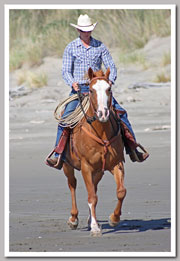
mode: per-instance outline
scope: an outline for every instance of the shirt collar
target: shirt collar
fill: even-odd
[[[79,36],[76,41],[76,45],[77,47],[81,46],[85,46],[81,43],[83,42],[81,40]],[[90,48],[94,45],[92,44],[94,41],[94,39],[91,35],[90,40],[90,44],[89,48]]]
[[[78,47],[82,45],[82,43],[80,39],[80,37],[78,37],[76,41],[76,46]]]

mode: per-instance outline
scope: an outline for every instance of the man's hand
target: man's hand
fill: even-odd
[[[74,82],[72,85],[73,89],[76,91],[80,90],[79,89],[79,87],[78,82]]]
[[[109,79],[109,84],[111,88],[112,84],[112,83]]]

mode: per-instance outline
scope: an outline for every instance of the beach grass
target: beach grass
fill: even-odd
[[[169,51],[170,52],[165,52],[163,55],[161,64],[163,65],[161,66],[167,66],[165,65],[171,64],[171,52]]]
[[[132,64],[141,65],[144,70],[148,68],[148,62],[147,62],[145,54],[141,51],[137,50],[130,52],[125,53],[127,52],[122,52],[119,59],[120,63],[124,64],[125,65]]]
[[[167,73],[163,71],[162,71],[158,73],[157,73],[155,77],[154,82],[161,83],[170,82],[171,81],[171,77],[170,74]]]
[[[47,85],[48,82],[48,78],[46,73],[44,72],[34,72],[27,70],[18,70],[20,71],[16,72],[16,80],[18,85],[20,85],[24,84],[30,88],[39,88]]]
[[[93,36],[97,39],[101,40],[109,49],[118,48],[123,52],[127,53],[142,48],[152,36],[163,37],[170,35],[171,31],[170,18],[171,15],[170,10],[140,10],[106,9],[102,10],[96,9],[87,10],[71,9],[61,9],[57,10],[49,9],[42,10],[34,9],[12,9],[10,12],[10,70],[12,71],[16,69],[21,68],[24,63],[28,63],[31,66],[37,65],[41,63],[44,56],[55,56],[62,57],[64,49],[67,44],[78,36],[77,31],[69,23],[77,23],[78,15],[87,13],[92,19],[93,23],[98,21],[98,24],[96,28],[93,32]]]

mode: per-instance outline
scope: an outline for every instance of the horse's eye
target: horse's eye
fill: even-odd
[[[93,92],[90,88],[89,92],[92,93]]]
[[[109,92],[111,92],[111,87],[110,87],[106,90]]]

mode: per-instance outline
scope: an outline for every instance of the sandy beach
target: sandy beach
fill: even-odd
[[[136,65],[119,66],[116,54],[118,50],[112,51],[112,55],[118,68],[118,78],[113,89],[113,95],[117,100],[127,111],[137,139],[148,151],[150,155],[149,159],[143,163],[132,163],[126,154],[125,159],[125,185],[127,189],[127,193],[123,206],[123,211],[120,224],[114,228],[110,227],[108,223],[109,214],[114,210],[116,203],[116,186],[112,175],[106,171],[103,180],[99,183],[97,213],[98,222],[102,225],[102,237],[91,237],[87,227],[88,206],[86,189],[80,172],[76,171],[77,184],[77,200],[79,211],[79,225],[77,229],[72,231],[66,223],[70,215],[71,203],[70,194],[65,175],[60,171],[48,167],[44,164],[44,159],[54,146],[56,135],[57,123],[53,116],[54,110],[60,101],[67,97],[70,91],[69,87],[64,84],[61,75],[61,60],[55,57],[46,57],[43,64],[35,70],[44,70],[48,72],[48,86],[38,88],[27,93],[26,87],[22,88],[25,93],[21,95],[21,91],[11,92],[10,99],[10,219],[10,239],[9,246],[10,252],[57,252],[60,256],[62,252],[84,252],[85,256],[87,252],[112,252],[121,254],[121,252],[171,252],[171,246],[171,133],[171,83],[149,86],[156,73],[160,69],[157,64],[162,54],[170,49],[170,38],[155,39],[144,47],[148,60],[156,65],[145,70]],[[17,90],[16,73],[11,73],[10,78],[10,90]],[[164,69],[170,71],[170,64]]]

